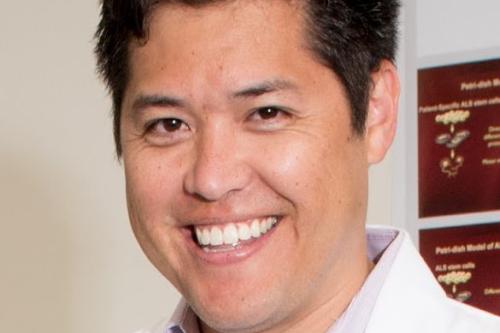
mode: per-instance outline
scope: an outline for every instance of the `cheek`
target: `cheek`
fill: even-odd
[[[320,234],[331,237],[333,234],[345,232],[355,224],[359,226],[364,223],[364,211],[366,204],[366,173],[361,142],[347,140],[347,137],[314,137],[309,136],[298,138],[294,140],[288,139],[261,150],[259,167],[262,177],[268,186],[293,205],[292,217],[296,222],[294,227],[297,237],[307,240],[311,237],[316,237]]]
[[[135,155],[131,159],[124,153],[124,160],[126,181],[127,201],[131,225],[137,239],[145,254],[158,270],[172,282],[178,289],[180,285],[178,274],[186,264],[186,260],[181,259],[186,255],[180,251],[178,246],[182,241],[182,235],[177,229],[176,223],[172,216],[171,208],[175,203],[176,193],[174,189],[178,188],[180,178],[175,172],[178,168],[171,167],[167,160],[150,155],[140,154]]]
[[[260,149],[259,158],[256,162],[265,182],[275,191],[298,207],[306,208],[324,204],[330,201],[331,197],[337,195],[341,184],[344,180],[348,162],[345,159],[346,149],[325,144],[323,139],[308,136],[291,139],[276,140],[272,145]]]
[[[124,155],[127,194],[127,198],[133,205],[133,209],[140,211],[141,220],[148,221],[157,221],[159,217],[167,215],[170,210],[175,194],[182,186],[182,178],[179,174],[179,169],[171,159],[165,157],[143,154],[138,154],[132,159]]]

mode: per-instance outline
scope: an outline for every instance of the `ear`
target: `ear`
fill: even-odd
[[[397,121],[397,114],[399,98],[400,86],[398,75],[395,66],[389,60],[383,60],[377,70],[371,74],[371,79],[372,83],[370,91],[366,124],[365,143],[366,141],[367,161],[370,164],[375,164],[381,161],[384,157],[393,140],[395,134]]]

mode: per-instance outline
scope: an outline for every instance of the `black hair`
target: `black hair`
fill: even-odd
[[[376,71],[381,61],[385,59],[394,62],[397,45],[397,20],[399,9],[399,0],[301,0],[306,12],[307,30],[309,34],[308,43],[318,60],[330,68],[341,80],[351,107],[351,119],[353,130],[360,135],[364,132],[369,94],[371,86],[370,74]],[[97,41],[95,50],[99,72],[103,78],[112,96],[114,133],[117,155],[121,156],[120,133],[121,106],[128,79],[128,56],[129,44],[132,39],[147,40],[148,19],[156,6],[160,3],[173,2],[193,6],[200,6],[225,0],[101,0],[101,18],[95,36]]]

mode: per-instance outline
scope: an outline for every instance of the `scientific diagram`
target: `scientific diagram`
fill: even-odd
[[[457,292],[457,286],[460,284],[466,284],[470,280],[472,276],[471,272],[461,271],[453,271],[446,274],[438,275],[438,281],[443,284],[452,286],[452,293],[447,295],[457,300],[463,302],[467,301],[473,294],[469,291],[465,291]]]
[[[449,127],[449,131],[438,135],[435,140],[436,144],[444,146],[449,149],[449,156],[442,158],[439,163],[442,172],[448,175],[448,177],[454,177],[458,174],[459,168],[463,166],[464,162],[464,157],[457,154],[457,149],[470,135],[470,131],[464,129],[457,131],[456,127],[460,123],[465,123],[470,116],[470,111],[466,110],[452,110],[442,114],[440,114],[435,117],[435,122]]]
[[[500,58],[482,61],[426,67],[418,70],[417,153],[418,172],[416,180],[418,184],[418,210],[419,218],[427,218],[460,214],[489,212],[500,210]]]
[[[431,269],[433,274],[450,298],[475,306],[487,311],[500,315],[500,282],[499,278],[500,266],[500,221],[490,223],[465,226],[457,226],[442,228],[433,228],[419,231],[419,248],[423,257]]]

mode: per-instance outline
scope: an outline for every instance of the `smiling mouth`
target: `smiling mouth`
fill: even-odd
[[[279,223],[281,217],[275,216],[268,216],[270,217],[258,218],[236,223],[229,223],[222,225],[203,225],[193,226],[193,237],[195,242],[206,252],[222,252],[231,251],[241,246],[257,240],[265,235]]]

